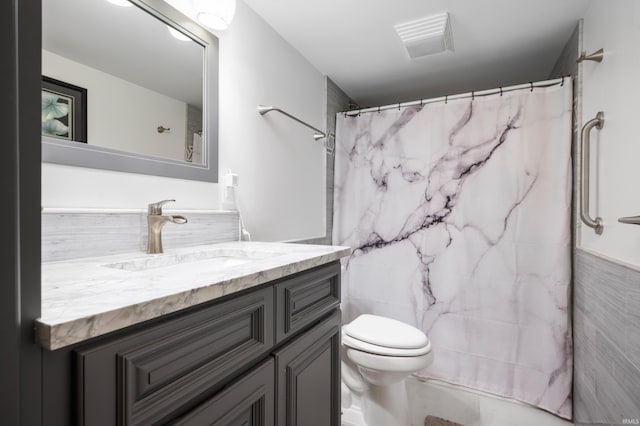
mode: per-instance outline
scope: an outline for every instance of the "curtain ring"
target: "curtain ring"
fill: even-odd
[[[472,101],[475,100],[475,93],[476,92],[472,91]]]
[[[448,95],[445,95],[445,104],[449,103],[448,102]]]
[[[398,111],[400,111],[401,107],[401,103],[398,103]]]
[[[423,104],[423,100],[421,97],[420,102],[420,106],[424,105]]]
[[[563,77],[561,83],[561,87],[563,87],[564,83],[566,77]]]
[[[500,89],[500,96],[503,96],[503,88],[502,87],[498,88]]]
[[[533,92],[533,82],[530,82],[530,92]]]
[[[381,112],[381,108],[379,105],[377,111],[379,113]]]

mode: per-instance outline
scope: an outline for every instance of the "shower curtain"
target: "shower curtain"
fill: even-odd
[[[435,378],[527,402],[566,418],[571,418],[572,349],[569,300],[571,273],[571,151],[572,106],[571,83],[550,86],[371,112],[352,117],[339,113],[337,122],[333,243],[353,247],[353,254],[343,261],[343,321],[348,321],[365,312],[399,319],[423,330],[431,340],[435,358],[431,366],[416,374],[422,378]]]

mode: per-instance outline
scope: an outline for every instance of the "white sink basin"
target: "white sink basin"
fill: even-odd
[[[283,253],[254,251],[223,248],[225,249],[210,249],[191,252],[169,253],[152,255],[148,255],[130,260],[112,263],[103,265],[104,267],[129,271],[143,271],[160,268],[175,267],[186,265],[193,266],[192,264],[198,262],[206,262],[206,268],[235,266],[257,260],[265,259],[281,255]]]

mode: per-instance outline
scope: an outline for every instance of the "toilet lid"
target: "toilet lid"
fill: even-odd
[[[346,334],[343,329],[342,336],[342,344],[349,348],[377,355],[393,357],[416,357],[428,354],[431,350],[431,345],[429,341],[424,347],[412,349],[403,349],[387,347],[376,345],[356,339]]]
[[[414,327],[399,321],[392,319],[374,315],[365,314],[360,316],[350,323],[342,327],[345,334],[360,341],[377,346],[399,349],[418,349],[423,348],[429,344],[427,336],[421,331]]]

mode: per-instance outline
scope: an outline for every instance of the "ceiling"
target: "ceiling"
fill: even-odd
[[[157,92],[192,105],[202,107],[204,48],[194,41],[182,41],[173,37],[164,23],[138,7],[120,7],[104,0],[47,0],[42,2],[43,29],[43,48],[51,52]]]
[[[510,85],[546,79],[576,24],[590,4],[591,0],[358,0],[244,0],[253,9],[322,73],[328,76],[361,106],[374,106]],[[410,60],[394,29],[394,25],[425,17],[440,12],[450,12],[455,51]]]

